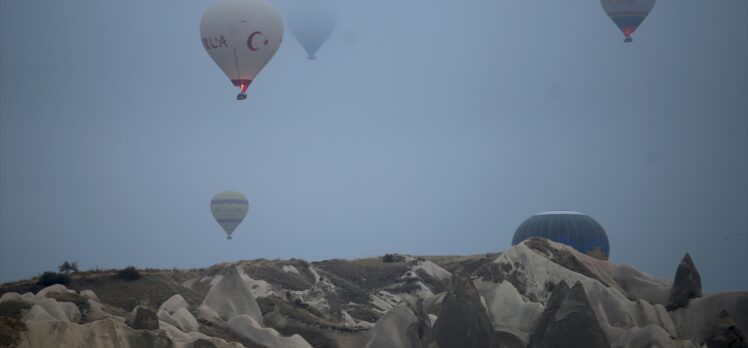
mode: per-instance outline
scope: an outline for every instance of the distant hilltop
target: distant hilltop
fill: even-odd
[[[500,253],[466,256],[436,256],[420,257],[392,254],[374,258],[309,262],[301,260],[251,260],[219,264],[205,269],[177,270],[139,270],[79,272],[0,285],[0,347],[182,347],[186,348],[227,347],[366,347],[370,348],[473,347],[702,347],[745,347],[745,334],[748,330],[748,292],[702,293],[700,275],[687,253],[672,280],[655,277],[624,265],[618,265],[580,253],[573,248],[541,238],[530,238]]]

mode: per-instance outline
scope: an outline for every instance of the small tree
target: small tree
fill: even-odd
[[[67,275],[71,272],[79,272],[77,261],[71,262],[70,262],[66,260],[58,267],[59,271],[59,272],[64,273]]]

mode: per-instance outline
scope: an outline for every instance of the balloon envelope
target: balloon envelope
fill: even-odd
[[[534,215],[527,219],[517,228],[512,241],[512,245],[516,245],[526,239],[533,237],[540,237],[571,246],[580,252],[602,260],[608,260],[609,254],[609,247],[607,235],[601,225],[590,216],[572,211],[550,211]]]
[[[306,51],[308,55],[308,59],[316,59],[316,53],[333,32],[336,25],[337,19],[334,3],[330,0],[287,0],[286,19],[287,23],[290,30],[293,35]]]
[[[644,20],[650,12],[655,4],[655,0],[601,0],[601,4],[604,10],[625,36],[625,42],[632,42],[630,35],[634,33],[638,27]]]
[[[200,25],[201,40],[205,49],[213,60],[227,76],[235,86],[241,88],[240,97],[247,97],[244,93],[249,85],[277,51],[283,38],[283,23],[281,17],[273,6],[265,0],[219,0],[207,9],[203,14]]]
[[[238,192],[228,191],[218,193],[212,198],[210,206],[212,214],[215,219],[227,234],[227,239],[231,239],[231,236],[234,231],[247,215],[249,209],[249,205],[245,196]]]

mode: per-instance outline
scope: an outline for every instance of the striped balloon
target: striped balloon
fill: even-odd
[[[655,4],[655,0],[601,0],[601,5],[606,13],[618,27],[625,36],[624,42],[632,42],[630,35],[634,33],[650,12]]]
[[[238,192],[230,191],[224,191],[216,194],[211,201],[211,211],[214,218],[224,230],[227,235],[227,239],[231,239],[231,236],[234,231],[247,215],[249,208],[248,200],[244,195]]]
[[[549,211],[534,215],[527,219],[517,228],[512,241],[512,246],[532,237],[540,237],[571,246],[580,252],[602,260],[608,260],[609,254],[609,244],[607,235],[602,226],[590,216],[572,211]]]

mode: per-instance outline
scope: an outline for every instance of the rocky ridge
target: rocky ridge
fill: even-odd
[[[23,347],[71,346],[88,347],[372,347],[414,348],[558,346],[558,342],[574,342],[592,347],[700,347],[707,342],[743,342],[742,333],[748,332],[748,292],[728,292],[703,296],[692,259],[684,260],[686,271],[678,270],[675,282],[645,274],[631,267],[598,260],[576,252],[573,248],[541,239],[530,239],[499,254],[446,257],[417,257],[398,255],[356,260],[329,260],[311,263],[300,260],[252,260],[220,264],[205,269],[144,271],[139,280],[119,280],[110,272],[87,272],[73,275],[72,283],[41,288],[32,280],[0,285],[0,346]],[[673,303],[674,293],[679,306],[665,308]]]

